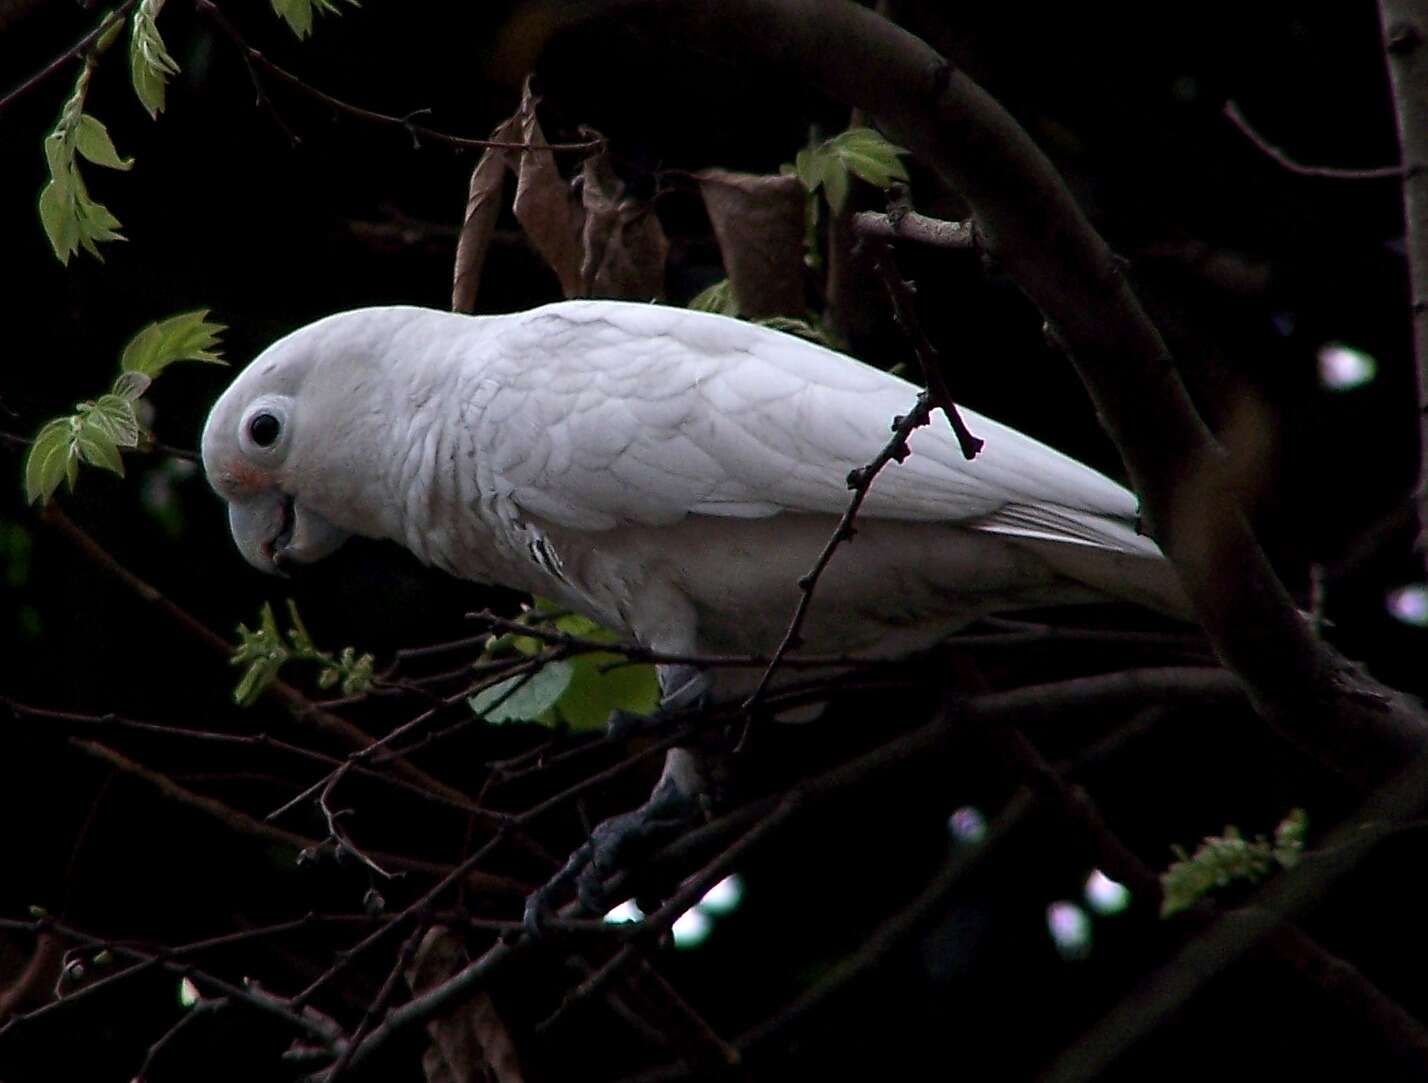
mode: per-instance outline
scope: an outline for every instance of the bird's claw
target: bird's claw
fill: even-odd
[[[646,802],[637,809],[613,816],[596,825],[589,840],[576,849],[558,873],[526,899],[522,925],[533,938],[543,935],[543,925],[554,912],[553,898],[567,886],[573,884],[581,907],[586,913],[603,914],[609,909],[609,896],[606,890],[606,882],[617,873],[630,870],[634,863],[703,818],[706,803],[697,795],[686,794],[670,779],[663,779]]]

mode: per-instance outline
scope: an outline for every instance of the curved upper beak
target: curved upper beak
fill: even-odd
[[[349,535],[321,515],[276,488],[269,488],[229,501],[230,525],[235,542],[246,560],[261,571],[271,574],[285,574],[284,569],[294,564],[306,564],[322,559],[342,545]]]
[[[270,574],[282,574],[279,564],[291,539],[295,517],[293,498],[275,489],[265,489],[243,498],[229,501],[229,516],[232,535],[242,555],[253,567]]]

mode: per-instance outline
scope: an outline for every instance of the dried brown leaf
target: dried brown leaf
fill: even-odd
[[[463,1000],[448,1016],[428,1023],[426,1029],[433,1042],[423,1055],[423,1068],[428,1083],[476,1083],[488,1079],[501,1083],[523,1083],[524,1079],[517,1050],[509,1030],[501,1019],[489,994],[481,990]],[[404,975],[409,986],[416,995],[452,977],[471,960],[461,939],[444,926],[433,926],[425,935]]]
[[[796,176],[744,174],[709,168],[696,174],[740,313],[747,318],[758,319],[773,316],[802,316],[806,309],[803,284],[804,186]]]
[[[587,295],[648,301],[662,297],[668,241],[651,205],[624,197],[625,186],[613,171],[607,155],[602,154],[586,159],[583,168],[582,202],[585,214],[581,276]]]
[[[581,275],[582,255],[581,237],[584,215],[579,199],[558,171],[553,153],[548,150],[528,150],[521,153],[514,205],[515,216],[538,251],[555,272],[566,297],[585,296]],[[523,142],[535,145],[546,143],[536,112],[539,99],[532,94],[529,78],[525,86],[520,107],[515,117]]]
[[[464,218],[456,249],[451,308],[457,312],[470,312],[474,309],[481,273],[500,209],[506,171],[512,164],[512,155],[519,152],[500,147],[492,147],[485,150],[472,172]],[[520,138],[519,116],[513,116],[500,124],[491,134],[492,141],[510,142]]]

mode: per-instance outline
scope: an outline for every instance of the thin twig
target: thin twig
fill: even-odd
[[[799,600],[777,647],[754,690],[744,702],[743,710],[750,719],[765,695],[776,671],[790,651],[801,644],[801,632],[818,582],[839,546],[854,537],[853,523],[878,473],[892,461],[903,462],[910,453],[908,440],[913,431],[929,423],[932,406],[929,392],[920,393],[908,414],[893,419],[893,436],[868,465],[849,472],[847,482],[852,494],[848,505],[808,572],[798,580]],[[741,747],[750,732],[747,727],[739,743]]]
[[[54,501],[41,512],[41,520],[55,529],[93,563],[122,583],[142,599],[158,608],[194,638],[225,659],[232,657],[234,647],[191,614],[127,568],[65,514]],[[264,693],[282,701],[300,721],[309,721],[353,747],[363,747],[372,740],[367,733],[345,719],[321,710],[293,687],[276,679],[265,687]],[[443,794],[453,800],[465,800],[465,795],[404,760],[394,760],[391,767],[413,783]]]
[[[334,110],[375,125],[400,128],[410,135],[417,147],[421,138],[465,149],[487,149],[492,147],[520,151],[593,151],[601,149],[606,143],[602,137],[581,142],[564,144],[542,144],[497,141],[456,136],[415,122],[412,117],[428,110],[418,110],[405,116],[394,116],[365,108],[338,98],[308,83],[292,72],[271,60],[256,48],[252,47],[212,0],[195,0],[196,9],[209,18],[233,43],[250,66],[255,64],[274,77]]]
[[[1259,150],[1287,171],[1300,175],[1344,180],[1383,179],[1401,177],[1404,170],[1398,166],[1359,169],[1308,165],[1295,161],[1282,150],[1267,141],[1248,121],[1233,100],[1226,102],[1223,113]]]
[[[912,344],[934,407],[942,409],[958,441],[961,452],[967,461],[973,460],[986,443],[971,433],[962,417],[947,385],[938,353],[923,329],[917,316],[914,297],[915,287],[898,272],[889,250],[885,248],[875,261],[892,305],[895,320]]]
[[[94,28],[72,46],[56,57],[40,70],[0,98],[0,112],[41,82],[62,68],[70,61],[79,57],[92,47],[99,37],[111,27],[115,18],[122,19],[138,0],[124,0],[118,6],[105,14]]]

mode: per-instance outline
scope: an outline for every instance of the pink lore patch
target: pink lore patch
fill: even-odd
[[[239,460],[231,460],[219,471],[219,479],[223,489],[235,495],[252,493],[270,485],[271,479],[268,472]]]

